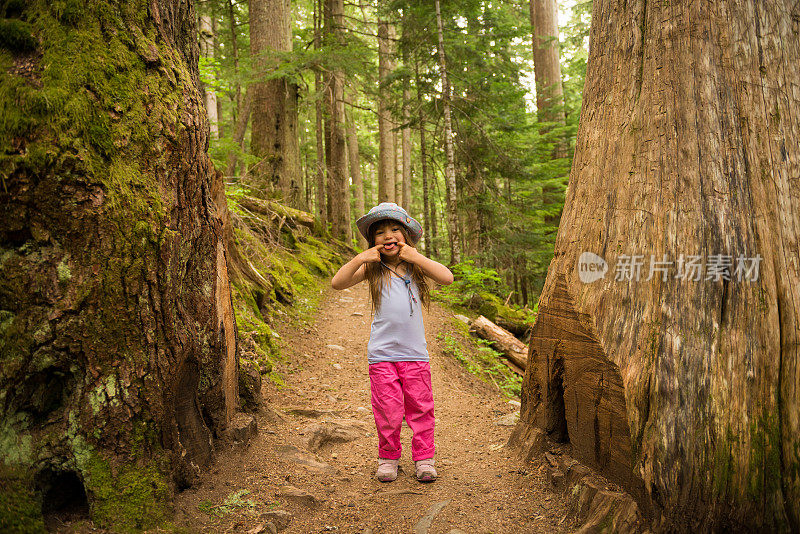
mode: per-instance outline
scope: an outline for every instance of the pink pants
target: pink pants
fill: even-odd
[[[369,365],[372,404],[379,442],[379,457],[389,459],[399,459],[401,455],[400,431],[404,416],[413,433],[411,445],[412,449],[412,460],[416,461],[433,457],[435,452],[434,441],[434,405],[429,361],[403,361],[401,362],[380,362]]]

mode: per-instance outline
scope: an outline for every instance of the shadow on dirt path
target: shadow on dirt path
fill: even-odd
[[[378,446],[370,406],[366,353],[371,318],[364,283],[343,292],[329,291],[323,298],[313,326],[278,328],[288,363],[276,369],[287,379],[284,388],[267,381],[263,391],[267,408],[257,415],[259,433],[248,447],[220,452],[212,471],[204,475],[199,487],[184,491],[176,497],[176,526],[184,526],[193,532],[237,532],[257,534],[274,530],[295,533],[330,532],[353,533],[535,533],[568,532],[575,527],[567,517],[566,498],[551,491],[539,471],[523,464],[504,447],[513,427],[500,425],[519,409],[505,400],[494,387],[467,373],[451,358],[442,354],[436,333],[452,329],[452,315],[434,303],[425,318],[436,406],[436,457],[440,480],[424,485],[413,479],[413,463],[410,458],[410,430],[404,424],[402,470],[396,482],[381,483],[374,479]]]

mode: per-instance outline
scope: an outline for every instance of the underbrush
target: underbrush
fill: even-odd
[[[295,219],[313,219],[310,214],[282,206],[274,201],[261,201],[254,208],[249,189],[228,186],[227,198],[236,250],[231,253],[231,270],[232,296],[240,344],[240,368],[252,368],[281,387],[285,383],[275,368],[275,363],[285,361],[281,348],[281,339],[274,326],[308,324],[330,277],[341,264],[345,256],[354,252],[351,247],[324,234],[318,226],[305,226]],[[240,379],[247,374],[240,373]]]
[[[522,378],[503,363],[500,353],[495,350],[484,340],[475,337],[470,334],[466,325],[454,317],[452,323],[452,330],[448,332],[440,332],[436,337],[441,343],[443,352],[457,361],[470,373],[482,379],[495,385],[504,396],[511,398],[518,398],[521,392]]]
[[[476,267],[470,259],[453,266],[454,281],[451,285],[440,288],[433,292],[432,297],[455,313],[463,314],[472,320],[481,315],[509,330],[518,337],[527,342],[527,334],[536,317],[536,309],[520,308],[503,301],[501,295],[508,292],[496,270]],[[505,364],[500,353],[491,347],[488,342],[470,334],[468,326],[458,319],[453,318],[452,331],[448,333],[440,333],[438,337],[446,354],[456,359],[467,371],[496,386],[505,396],[516,397],[520,396],[522,378]]]
[[[454,282],[433,292],[433,298],[445,304],[457,312],[470,316],[482,315],[504,327],[503,323],[518,325],[532,325],[536,315],[536,305],[532,310],[526,307],[522,308],[510,304],[502,299],[502,295],[509,292],[501,278],[495,270],[476,266],[472,260],[466,260],[453,266]]]

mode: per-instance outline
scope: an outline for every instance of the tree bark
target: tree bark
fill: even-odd
[[[212,19],[211,15],[202,15],[199,17],[200,25],[199,31],[200,55],[213,59],[214,57],[214,37]],[[218,126],[219,120],[217,104],[217,97],[213,87],[203,87],[204,99],[206,110],[207,110],[210,134],[212,138],[219,138],[219,130]]]
[[[251,170],[254,185],[265,191],[279,192],[286,204],[299,208],[301,198],[299,183],[300,174],[297,95],[297,87],[285,78],[254,82],[250,88],[252,103],[251,153],[260,159]],[[265,76],[279,65],[280,59],[274,54],[292,51],[291,0],[249,0],[250,16],[250,48],[258,76]]]
[[[419,124],[421,174],[422,181],[424,237],[425,253],[426,256],[438,256],[433,242],[432,223],[435,224],[433,211],[431,205],[430,200],[428,176],[427,153],[425,130],[425,118],[422,103],[422,93],[419,72],[418,62],[416,56],[414,65],[417,91],[418,116]]]
[[[408,107],[408,102],[410,99],[410,90],[406,80],[403,92],[403,117],[404,125],[401,131],[402,143],[402,178],[403,206],[408,210],[412,210],[412,177],[411,154],[412,149],[411,142],[411,130],[408,125],[410,121],[410,113]]]
[[[232,0],[228,0],[227,5],[230,30],[231,34],[231,56],[233,60],[234,68],[234,73],[237,78],[235,82],[235,87],[234,102],[232,118],[235,124],[238,120],[239,115],[242,105],[242,99],[241,84],[238,80],[239,72],[239,56],[238,33],[236,26],[236,21],[235,12]]]
[[[346,93],[348,107],[350,108],[349,119],[347,123],[348,153],[349,157],[350,173],[353,183],[356,216],[359,217],[365,214],[364,195],[363,179],[361,174],[359,152],[359,145],[354,114],[352,110],[352,96],[348,93]],[[367,242],[365,238],[358,232],[358,242],[360,247],[366,248]]]
[[[520,430],[550,431],[560,402],[574,454],[632,492],[646,514],[651,509],[655,531],[685,532],[737,530],[797,532],[800,528],[800,267],[797,260],[800,235],[800,148],[796,141],[800,126],[800,94],[795,88],[800,75],[797,11],[778,1],[663,4],[641,1],[626,4],[599,0],[593,6],[590,56],[570,186],[531,341],[531,359],[524,383]],[[588,276],[603,274],[601,261],[577,263],[584,251],[603,257],[608,272],[590,284]],[[636,254],[644,265],[636,281]]]
[[[251,110],[251,100],[249,91],[246,91],[242,104],[239,110],[234,130],[233,142],[243,152],[245,146],[244,141]],[[238,157],[236,151],[232,151],[228,156],[226,171],[226,176],[234,176],[236,173],[237,161]]]
[[[369,170],[370,170],[371,197],[371,205],[374,206],[378,204],[378,194],[377,173],[374,164],[370,164]]]
[[[353,237],[350,222],[350,210],[348,180],[346,165],[346,148],[344,126],[344,73],[340,70],[331,71],[326,93],[326,102],[329,122],[327,147],[330,153],[328,164],[328,187],[330,203],[331,229],[333,236],[348,241]],[[341,39],[343,28],[343,0],[326,0],[324,33],[326,43],[333,44]]]
[[[442,87],[442,100],[444,120],[444,131],[446,160],[445,177],[447,192],[448,230],[451,253],[451,263],[453,264],[461,262],[461,236],[459,230],[459,224],[456,206],[458,197],[456,188],[454,151],[451,116],[450,93],[444,46],[442,17],[439,0],[435,0],[438,35],[438,54]]]
[[[21,70],[4,72],[7,91],[0,92],[0,108],[26,118],[8,125],[0,137],[2,168],[0,244],[0,377],[1,479],[12,473],[18,482],[38,490],[41,503],[67,471],[84,484],[94,524],[120,531],[153,529],[168,519],[172,488],[190,485],[212,459],[212,435],[221,435],[236,411],[238,365],[236,335],[221,224],[212,202],[210,162],[207,156],[208,126],[199,85],[196,15],[191,3],[167,0],[139,2],[96,1],[67,15],[45,3],[26,3],[22,14],[31,24],[36,50],[17,58],[32,66],[33,77]]]
[[[325,90],[321,72],[315,69],[315,92],[316,96],[315,107],[316,164],[316,189],[315,194],[317,215],[324,229],[328,222],[326,197],[327,193],[325,175],[326,170],[325,159],[324,130],[324,115],[323,106]],[[321,26],[321,0],[316,0],[314,16],[315,26],[315,47],[318,51],[322,47]]]
[[[509,331],[499,326],[483,316],[479,316],[470,324],[470,330],[482,338],[490,342],[495,349],[502,353],[502,355],[524,371],[527,365],[528,357],[528,349],[524,343],[520,341]]]
[[[530,19],[533,32],[532,46],[533,50],[535,79],[537,99],[537,114],[539,122],[547,122],[556,123],[561,125],[565,124],[565,115],[563,105],[563,88],[560,68],[559,47],[558,9],[556,0],[530,0]],[[564,153],[557,157],[564,157]]]
[[[378,110],[379,148],[378,175],[378,202],[396,202],[395,191],[395,147],[391,116],[385,95],[390,89],[387,79],[394,67],[391,60],[392,48],[389,38],[389,24],[385,21],[379,21],[378,26],[379,61],[379,87]]]

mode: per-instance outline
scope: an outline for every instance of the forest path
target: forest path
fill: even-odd
[[[375,480],[377,441],[371,409],[366,351],[371,317],[365,283],[342,292],[328,291],[323,297],[313,325],[278,327],[288,363],[277,366],[287,383],[282,388],[266,382],[262,391],[269,408],[257,414],[259,433],[245,450],[223,451],[199,485],[176,496],[176,525],[186,525],[191,531],[259,533],[270,532],[268,521],[290,533],[334,532],[347,533],[514,533],[565,532],[574,528],[566,513],[566,499],[550,490],[539,471],[521,463],[504,447],[513,427],[498,425],[517,409],[492,386],[467,373],[454,359],[443,354],[437,334],[453,330],[453,315],[434,303],[424,318],[431,363],[435,404],[438,481],[427,484],[416,482],[410,454],[410,429],[404,424],[402,433],[403,455],[398,480],[388,484]],[[330,435],[340,435],[352,441],[324,444],[313,453],[317,442]],[[247,491],[226,510],[219,506],[243,489]]]

